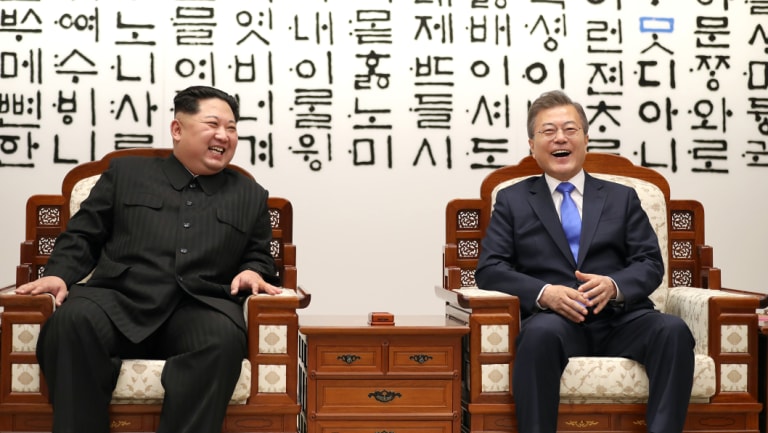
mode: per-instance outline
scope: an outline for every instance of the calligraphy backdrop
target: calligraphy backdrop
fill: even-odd
[[[546,90],[563,89],[586,106],[590,122],[591,151],[616,153],[660,171],[671,182],[673,198],[699,199],[707,211],[707,236],[728,287],[764,291],[766,184],[768,117],[768,8],[763,1],[693,0],[529,0],[328,0],[194,1],[0,0],[0,174],[3,202],[0,283],[12,284],[22,238],[25,200],[31,194],[58,193],[63,175],[75,165],[124,147],[168,147],[173,94],[192,84],[214,85],[237,95],[243,105],[237,163],[249,169],[273,194],[293,201],[300,282],[313,296],[309,312],[325,314],[387,310],[397,314],[441,313],[442,307],[432,289],[440,283],[445,203],[455,197],[477,197],[481,179],[496,167],[514,163],[528,153],[524,118],[529,102]]]

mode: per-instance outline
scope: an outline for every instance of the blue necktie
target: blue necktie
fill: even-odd
[[[558,185],[556,190],[563,194],[563,198],[560,209],[561,217],[561,223],[575,260],[578,260],[578,254],[581,225],[581,219],[577,207],[570,194],[574,190],[575,186],[568,182],[563,182]]]

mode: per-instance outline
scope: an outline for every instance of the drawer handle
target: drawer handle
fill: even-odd
[[[337,357],[337,360],[340,360],[347,364],[351,364],[361,359],[361,357],[353,354],[344,354],[346,355],[341,355]]]
[[[385,390],[380,391],[376,391],[368,394],[369,398],[373,397],[378,401],[384,403],[391,402],[394,398],[403,396],[398,392],[391,391]]]
[[[433,357],[429,355],[423,354],[417,354],[409,357],[411,360],[420,364],[423,364],[433,359]]]

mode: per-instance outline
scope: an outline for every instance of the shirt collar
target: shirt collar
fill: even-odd
[[[585,176],[584,170],[582,169],[573,177],[566,181],[573,184],[576,190],[579,194],[583,195],[584,190]],[[545,173],[544,176],[548,186],[551,194],[554,194],[556,188],[562,181],[558,180],[551,176]]]

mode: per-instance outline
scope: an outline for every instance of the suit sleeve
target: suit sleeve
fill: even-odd
[[[94,268],[97,263],[103,247],[110,234],[113,219],[114,189],[117,169],[112,162],[108,170],[104,171],[92,189],[89,195],[81,204],[79,211],[71,216],[65,231],[61,233],[55,241],[55,245],[44,272],[46,276],[57,276],[63,279],[69,286],[83,279]]]
[[[508,191],[501,191],[497,196],[492,215],[482,243],[481,252],[475,276],[478,287],[485,290],[498,291],[519,297],[521,310],[524,317],[529,315],[538,309],[536,299],[541,289],[548,282],[518,271],[515,266],[520,253],[517,249],[515,214],[512,210],[512,204],[514,200]]]
[[[279,285],[281,282],[276,273],[274,261],[271,251],[272,231],[268,206],[267,202],[268,196],[268,192],[260,187],[257,195],[256,214],[253,227],[248,244],[244,253],[240,270],[252,270],[260,274],[264,280],[273,285]]]
[[[630,188],[627,203],[626,220],[625,251],[626,263],[624,267],[615,272],[609,274],[621,290],[627,305],[642,301],[646,301],[648,297],[661,283],[664,273],[664,265],[656,234],[643,208],[635,190]]]

